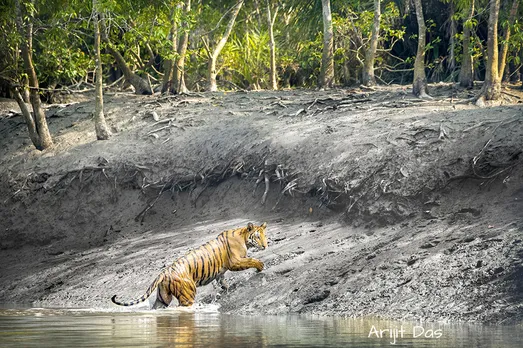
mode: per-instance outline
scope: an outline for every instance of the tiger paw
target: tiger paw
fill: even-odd
[[[259,262],[257,266],[256,265],[257,272],[261,272],[264,268],[264,263],[260,261]]]

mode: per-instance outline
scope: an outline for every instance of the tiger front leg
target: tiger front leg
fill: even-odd
[[[257,259],[251,258],[244,258],[236,260],[230,266],[230,270],[233,271],[240,271],[245,270],[251,268],[256,268],[258,272],[261,272],[264,268],[264,263],[261,261]]]

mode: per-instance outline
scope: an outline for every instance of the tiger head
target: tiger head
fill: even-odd
[[[268,245],[266,236],[265,232],[267,224],[265,221],[262,225],[258,226],[251,224],[253,223],[248,223],[247,228],[248,235],[247,244],[247,248],[255,248],[259,250],[262,249],[266,249]]]

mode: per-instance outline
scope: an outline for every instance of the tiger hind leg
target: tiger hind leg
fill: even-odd
[[[168,307],[172,300],[172,295],[170,290],[169,287],[161,283],[158,287],[156,300],[152,308],[155,309],[159,309]]]
[[[196,291],[196,285],[194,281],[190,280],[184,280],[179,283],[179,294],[177,297],[180,306],[191,306],[193,305],[195,301]]]

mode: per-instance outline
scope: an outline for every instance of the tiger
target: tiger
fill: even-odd
[[[254,268],[260,273],[264,268],[264,263],[257,259],[247,257],[247,249],[265,250],[268,245],[266,234],[267,223],[265,222],[259,226],[248,223],[247,226],[222,232],[214,239],[189,252],[177,259],[169,266],[164,268],[142,296],[134,300],[121,302],[117,300],[115,295],[110,299],[114,304],[122,306],[131,306],[145,301],[157,288],[157,297],[152,309],[166,308],[171,303],[173,296],[177,298],[180,306],[191,306],[195,303],[196,287],[207,285],[216,279],[223,289],[228,289],[228,285],[225,281],[224,276],[225,271],[239,271]]]

